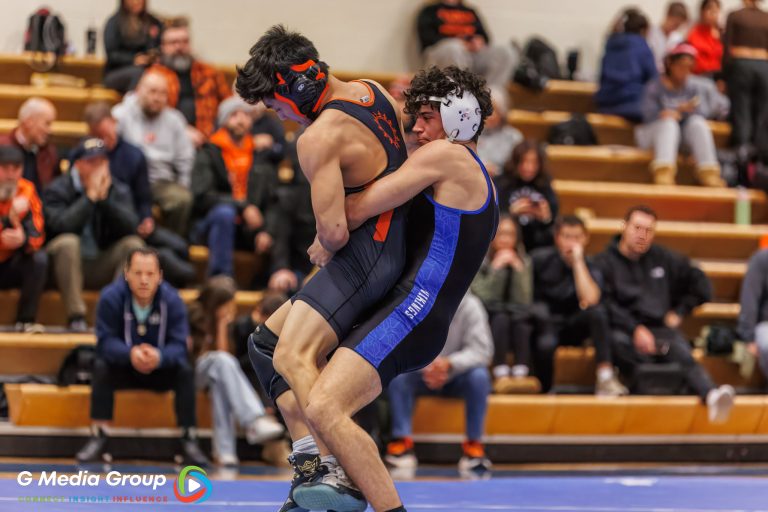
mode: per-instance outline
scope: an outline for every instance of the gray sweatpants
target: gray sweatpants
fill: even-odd
[[[214,452],[221,456],[229,456],[236,457],[236,436],[235,421],[244,428],[265,413],[264,406],[250,383],[244,374],[236,358],[228,352],[220,351],[211,351],[204,354],[198,359],[195,368],[197,389],[207,389],[212,403],[212,412],[214,428],[213,439]]]
[[[640,125],[636,127],[635,132],[636,142],[640,148],[654,150],[654,165],[667,165],[675,167],[681,145],[683,145],[690,150],[696,162],[697,168],[718,166],[718,162],[715,145],[711,131],[705,119],[699,115],[691,115],[684,122],[680,123],[671,119],[659,119],[653,122]]]

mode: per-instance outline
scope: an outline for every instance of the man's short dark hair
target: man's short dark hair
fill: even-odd
[[[125,265],[126,269],[130,269],[135,255],[140,254],[138,255],[149,256],[154,257],[157,263],[159,269],[162,271],[162,266],[160,261],[159,254],[154,248],[148,247],[142,247],[131,250],[127,256]]]
[[[235,86],[237,93],[247,102],[253,104],[273,96],[277,85],[276,72],[280,69],[303,63],[309,60],[319,61],[319,54],[313,43],[309,39],[297,32],[292,32],[282,25],[275,25],[268,30],[253,46],[250,50],[250,58],[243,67],[237,67],[237,76]]]
[[[413,78],[409,89],[404,92],[406,100],[405,107],[405,113],[416,116],[422,106],[435,103],[427,99],[431,96],[438,97],[444,97],[453,91],[460,96],[465,90],[474,95],[478,100],[481,111],[481,124],[473,139],[476,143],[483,130],[485,121],[493,112],[490,90],[487,86],[485,79],[480,75],[452,66],[441,69],[434,66],[428,69],[420,71]]]
[[[634,213],[639,212],[650,216],[654,218],[654,220],[658,220],[658,216],[656,212],[650,207],[646,205],[637,205],[628,209],[624,217],[625,222],[629,222],[631,218]]]
[[[589,233],[586,225],[582,219],[574,215],[565,215],[557,218],[555,222],[555,233],[557,233],[564,227],[580,227],[585,233]]]
[[[106,102],[95,102],[87,105],[84,110],[83,119],[90,129],[91,128],[96,126],[105,119],[112,117],[111,110],[111,106]]]
[[[686,22],[688,21],[688,10],[686,5],[682,2],[678,1],[673,1],[668,6],[667,13],[667,17],[673,17],[681,19]]]

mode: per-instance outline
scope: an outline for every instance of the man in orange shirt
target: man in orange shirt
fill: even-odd
[[[192,174],[191,185],[194,198],[193,216],[197,219],[193,236],[210,248],[208,275],[233,275],[233,253],[235,248],[265,253],[272,247],[273,239],[265,230],[265,215],[268,204],[272,202],[277,184],[277,176],[273,164],[257,156],[258,149],[251,135],[254,107],[238,97],[232,97],[221,103],[218,113],[219,130],[214,133],[198,152]]]
[[[44,221],[41,202],[33,183],[22,177],[24,157],[20,149],[12,145],[0,145],[0,289],[20,288],[20,295],[16,317],[16,330],[22,332],[42,332],[42,326],[34,323],[40,298],[46,281],[48,260],[47,255],[41,248],[44,242]]]

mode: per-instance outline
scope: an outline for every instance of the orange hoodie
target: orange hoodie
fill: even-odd
[[[25,179],[19,179],[15,197],[25,197],[29,203],[29,208],[26,214],[20,219],[22,227],[26,233],[27,239],[23,249],[29,253],[34,252],[40,249],[45,241],[44,230],[44,220],[42,207],[42,203],[36,191],[33,183]],[[4,229],[11,227],[8,217],[14,199],[0,202],[0,233]],[[15,251],[5,247],[0,241],[0,263],[9,259]]]

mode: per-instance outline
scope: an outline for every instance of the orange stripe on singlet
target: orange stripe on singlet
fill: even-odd
[[[394,210],[390,210],[381,214],[380,213],[378,220],[376,224],[374,236],[374,240],[380,242],[384,242],[387,238],[390,227],[393,214]]]

